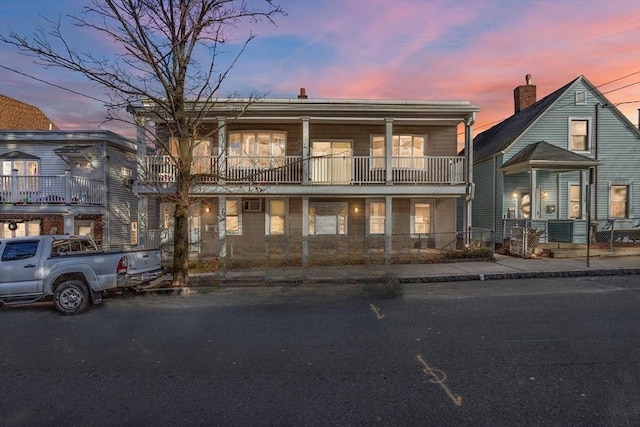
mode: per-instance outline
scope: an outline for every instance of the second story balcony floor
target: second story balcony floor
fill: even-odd
[[[298,156],[262,157],[229,157],[201,156],[194,159],[191,170],[195,177],[195,185],[206,186],[262,185],[267,186],[287,185],[296,186],[373,186],[460,185],[465,184],[464,168],[465,160],[462,156],[395,157],[391,160],[389,169],[385,157],[359,156],[322,156],[305,158]],[[148,156],[144,160],[142,184],[152,186],[158,185],[170,186],[176,182],[177,169],[172,156]]]
[[[0,203],[6,205],[41,204],[50,205],[48,204],[106,205],[106,190],[104,185],[101,181],[81,177],[73,176],[68,172],[62,175],[48,176],[44,175],[24,176],[15,174],[10,176],[0,176]]]

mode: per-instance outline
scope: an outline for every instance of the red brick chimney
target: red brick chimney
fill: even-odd
[[[306,89],[304,88],[300,88],[300,92],[298,96],[298,99],[308,99],[307,95],[306,94]]]
[[[526,85],[519,86],[514,89],[514,100],[515,114],[522,110],[535,103],[536,101],[536,86],[531,84],[532,79],[531,74],[527,74],[525,78],[526,80]]]

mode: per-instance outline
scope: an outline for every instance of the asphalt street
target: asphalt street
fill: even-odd
[[[525,425],[640,426],[640,286],[637,275],[416,284],[394,292],[374,287],[337,286],[310,288],[281,287],[215,290],[181,294],[133,294],[116,296],[78,316],[63,317],[46,304],[0,309],[0,426],[121,426],[204,425],[227,426],[392,426],[462,425],[519,426]]]

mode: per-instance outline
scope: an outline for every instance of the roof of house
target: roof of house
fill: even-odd
[[[571,170],[586,169],[599,163],[598,161],[583,155],[572,152],[544,141],[540,141],[526,147],[508,161],[501,166],[500,170],[507,174],[512,173],[517,173],[533,169],[540,168],[555,170],[569,169]]]
[[[0,94],[0,129],[7,130],[58,130],[58,128],[41,110],[34,106],[22,102],[4,95]]]
[[[640,137],[640,131],[614,106],[583,76],[580,76],[538,101],[487,130],[477,135],[474,139],[474,163],[480,162],[507,149],[513,143],[524,133],[561,98],[568,91],[581,81],[599,100],[601,105],[605,105],[628,127]]]

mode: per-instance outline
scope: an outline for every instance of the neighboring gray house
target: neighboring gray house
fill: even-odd
[[[140,243],[138,233],[138,199],[132,192],[137,166],[136,144],[117,134],[107,131],[22,131],[0,130],[0,238],[45,234],[77,234],[90,235],[106,247],[136,246]]]
[[[514,89],[515,114],[475,137],[473,155],[475,191],[472,219],[473,226],[495,229],[497,242],[502,242],[509,237],[511,226],[519,219],[530,219],[529,227],[545,231],[540,242],[558,242],[585,243],[587,239],[587,219],[592,219],[592,237],[607,234],[610,228],[639,233],[640,215],[640,131],[595,87],[583,75],[536,102],[536,86],[531,84],[531,76],[527,74],[527,83]],[[590,209],[586,206],[590,198]]]

